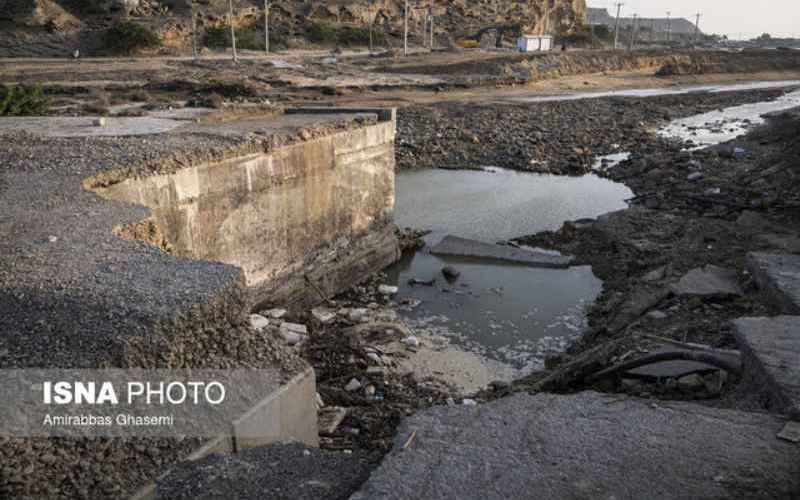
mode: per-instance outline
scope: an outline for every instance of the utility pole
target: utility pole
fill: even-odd
[[[655,39],[656,26],[656,22],[655,18],[651,18],[651,23],[650,42],[653,43]]]
[[[265,32],[265,53],[268,54],[269,52],[269,16],[270,0],[264,0],[264,10]]]
[[[434,0],[430,0],[430,11],[429,9],[430,17],[430,50],[433,51],[434,49]]]
[[[403,38],[404,50],[404,56],[408,56],[408,17],[409,11],[408,0],[405,0],[404,7],[404,34]]]
[[[192,0],[190,4],[191,16],[192,44],[192,48],[193,58],[196,59],[198,55],[197,50],[196,24],[196,19],[195,4],[194,0]]]
[[[236,48],[236,44],[234,24],[234,20],[232,0],[229,0],[229,20],[231,35],[232,50],[233,60],[234,63],[238,63],[238,58]]]
[[[696,15],[696,22],[695,41],[696,44],[698,40],[700,33],[699,24],[700,18],[702,15],[699,11]]]
[[[630,40],[629,51],[630,51],[634,50],[635,46],[638,26],[638,15],[634,13],[633,18],[633,22],[631,36]]]
[[[618,49],[619,27],[621,7],[625,4],[619,2],[615,4],[617,8],[616,18],[615,25],[614,46],[614,50]]]
[[[671,36],[671,11],[667,11],[667,23],[666,38],[667,42],[670,42]]]

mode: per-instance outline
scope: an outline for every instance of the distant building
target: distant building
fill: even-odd
[[[524,34],[517,39],[517,48],[522,52],[527,52],[548,51],[552,49],[553,41],[553,37],[550,35],[526,35]]]
[[[665,34],[669,30],[672,34],[681,35],[693,35],[696,29],[695,24],[688,20],[683,18],[642,18],[640,17],[636,19],[637,26],[641,29],[652,30],[657,34]],[[613,29],[616,21],[614,17],[604,8],[590,8],[587,9],[587,24],[596,26],[601,25],[605,25]],[[632,26],[634,21],[634,17],[620,17],[619,22],[620,28],[625,29]]]

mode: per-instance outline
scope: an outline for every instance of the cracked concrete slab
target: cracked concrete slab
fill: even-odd
[[[537,267],[558,268],[567,268],[575,258],[554,253],[539,252],[507,246],[487,243],[448,235],[431,249],[431,254],[464,257],[470,257],[520,263]]]
[[[351,500],[382,499],[495,499],[518,498],[558,499],[569,498],[663,499],[686,498],[796,498],[800,491],[800,447],[775,437],[785,423],[775,416],[719,409],[680,402],[666,403],[585,392],[573,395],[520,394],[479,406],[434,407],[402,421],[393,450]]]
[[[800,255],[761,253],[763,252],[752,252],[747,255],[747,268],[752,274],[758,285],[765,293],[774,307],[786,314],[800,314]]]
[[[670,286],[671,291],[677,295],[710,297],[719,296],[738,296],[742,294],[742,291],[738,284],[738,277],[735,270],[720,267],[713,265],[707,265],[701,268],[696,268],[691,270],[681,277],[678,282]]]
[[[742,318],[734,320],[734,333],[741,349],[746,377],[764,387],[768,396],[767,404],[772,409],[792,415],[795,419],[800,419],[800,316],[779,316],[777,317],[764,317]]]

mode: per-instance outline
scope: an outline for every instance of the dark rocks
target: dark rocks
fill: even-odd
[[[293,443],[271,445],[249,449],[237,454],[213,454],[195,462],[185,462],[174,468],[164,477],[158,480],[155,496],[155,500],[239,500],[288,499],[307,500],[323,498],[345,498],[368,477],[368,463],[360,455],[325,451]]]
[[[441,269],[441,271],[444,277],[450,282],[455,281],[459,277],[461,272],[450,266],[446,266]]]

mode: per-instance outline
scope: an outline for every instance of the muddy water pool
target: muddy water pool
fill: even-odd
[[[509,364],[521,372],[541,367],[545,355],[559,351],[585,327],[585,309],[601,291],[602,282],[594,276],[587,265],[564,269],[546,269],[474,259],[433,256],[427,250],[447,234],[494,243],[514,237],[560,227],[563,221],[595,216],[627,207],[623,200],[633,194],[625,186],[595,176],[567,177],[524,173],[492,168],[482,171],[459,171],[429,170],[398,173],[396,181],[396,222],[399,226],[430,229],[426,248],[406,257],[389,269],[390,281],[400,287],[396,300],[408,303],[399,309],[405,320],[414,328],[425,333],[447,337],[455,344],[494,360]],[[462,273],[455,282],[448,282],[440,272],[447,264]],[[426,281],[436,278],[433,286],[410,285],[411,278]]]

